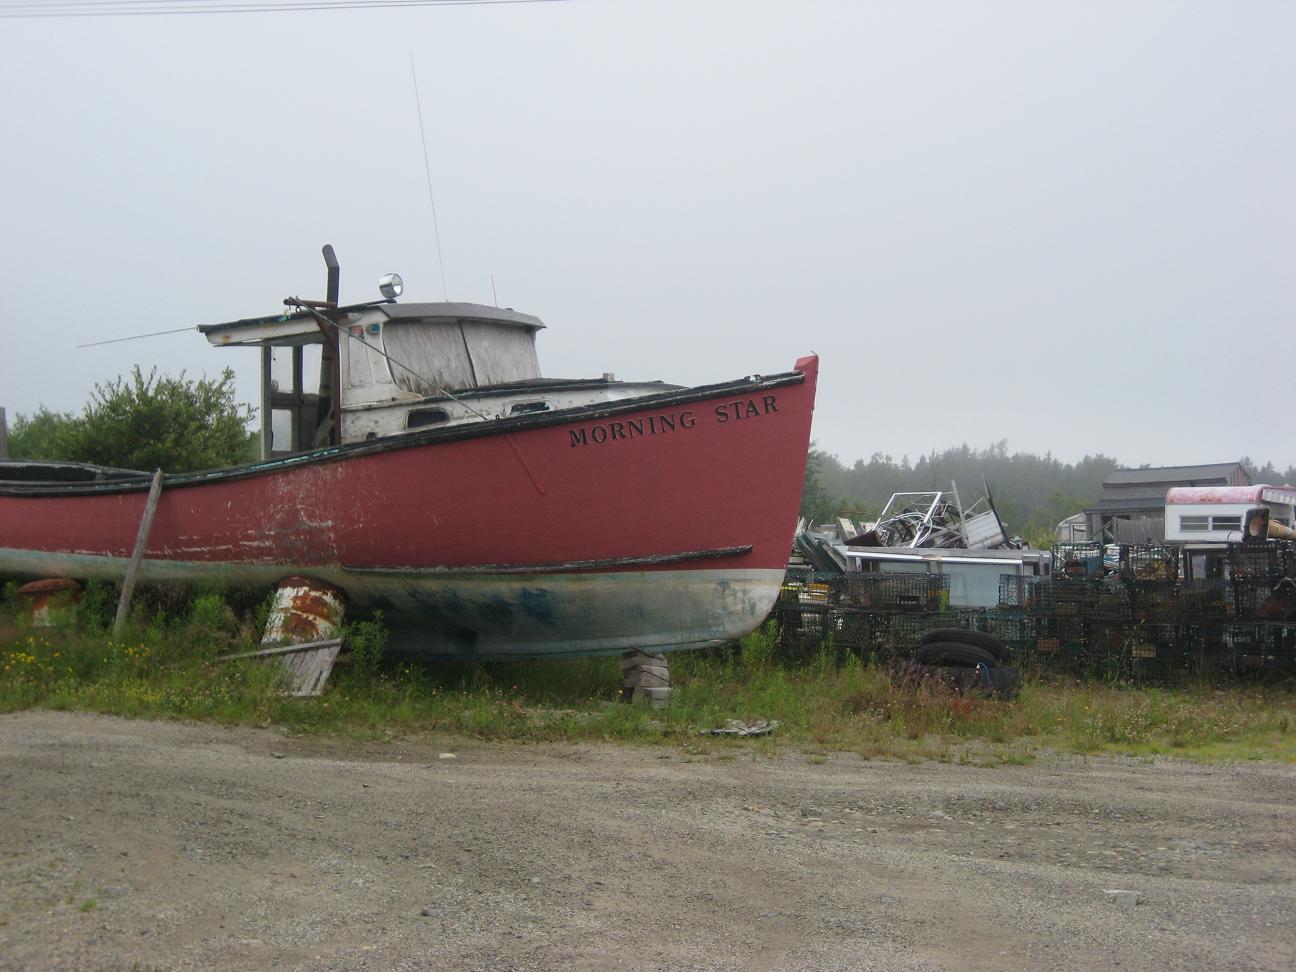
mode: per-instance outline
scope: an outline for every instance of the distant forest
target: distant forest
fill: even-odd
[[[837,457],[811,447],[801,514],[820,523],[840,514],[863,520],[874,520],[893,492],[947,490],[956,482],[963,504],[970,504],[983,495],[982,476],[988,482],[996,506],[1010,534],[1023,536],[1037,546],[1048,546],[1057,522],[1096,503],[1103,481],[1112,470],[1128,465],[1105,455],[1086,456],[1075,463],[1064,463],[1049,454],[1042,456],[1025,452],[1009,452],[1005,440],[979,450],[966,444],[921,456],[915,461],[879,453],[846,466]],[[1296,483],[1296,466],[1281,471],[1268,462],[1261,467],[1246,457],[1240,459],[1256,483]]]

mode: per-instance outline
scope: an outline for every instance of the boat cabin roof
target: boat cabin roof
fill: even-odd
[[[532,334],[546,326],[538,317],[509,309],[464,302],[397,303],[392,300],[338,307],[333,313],[342,318],[338,323],[362,321],[366,318],[383,317],[392,322],[449,320],[478,322],[518,327]],[[214,324],[199,325],[198,329],[213,346],[289,346],[321,343],[323,338],[315,317],[304,310],[290,313]]]

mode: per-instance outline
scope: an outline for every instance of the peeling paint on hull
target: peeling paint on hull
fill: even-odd
[[[777,595],[796,522],[814,400],[817,358],[799,360],[796,372],[589,409],[313,453],[280,462],[166,478],[141,571],[141,582],[219,580],[231,586],[269,588],[291,573],[315,577],[341,588],[358,611],[381,609],[391,629],[393,651],[430,657],[526,657],[702,647],[740,636],[762,622]],[[7,488],[0,482],[0,575],[121,578],[134,541],[145,493],[133,483],[72,487]]]

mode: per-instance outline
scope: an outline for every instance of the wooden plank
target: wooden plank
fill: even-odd
[[[163,474],[161,469],[157,469],[154,474],[139,529],[135,546],[123,583],[112,634],[114,639],[119,638],[129,613],[129,609],[138,570],[147,546],[148,539],[160,496]]]
[[[271,395],[272,391],[272,349],[268,344],[261,347],[261,395],[260,408],[261,418],[260,441],[260,457],[263,462],[272,458],[272,447],[273,443]]]
[[[250,658],[279,656],[333,647],[340,647],[343,639],[337,638],[261,649],[245,652],[217,656],[215,661],[226,661]]]
[[[342,646],[342,638],[337,638],[292,645],[287,645],[239,653],[217,656],[216,661],[251,659],[277,660],[287,676],[288,684],[282,694],[298,697],[314,697],[321,694]]]
[[[326,683],[341,646],[340,638],[333,646],[315,649],[308,652],[300,652],[281,656],[281,663],[288,674],[289,685],[284,693],[296,697],[313,697],[321,694]]]
[[[294,345],[291,352],[292,388],[295,401],[290,414],[291,420],[290,449],[294,452],[300,452],[309,447],[302,442],[302,408],[304,392],[303,385],[303,347]]]

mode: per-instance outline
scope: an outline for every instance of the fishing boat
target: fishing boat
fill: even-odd
[[[534,342],[543,322],[512,310],[465,303],[402,303],[399,277],[383,278],[381,300],[345,306],[338,302],[338,264],[327,246],[328,297],[320,302],[288,298],[286,313],[198,327],[214,346],[261,349],[261,461],[236,467],[163,476],[139,571],[140,583],[216,581],[231,587],[269,587],[290,574],[317,578],[343,591],[353,612],[381,611],[395,653],[430,658],[484,659],[663,651],[710,646],[741,636],[762,623],[778,595],[797,518],[816,388],[817,357],[801,358],[790,371],[694,387],[600,378],[554,379],[541,376]],[[152,474],[73,463],[0,462],[0,575],[28,578],[122,578],[136,543],[153,479]]]

